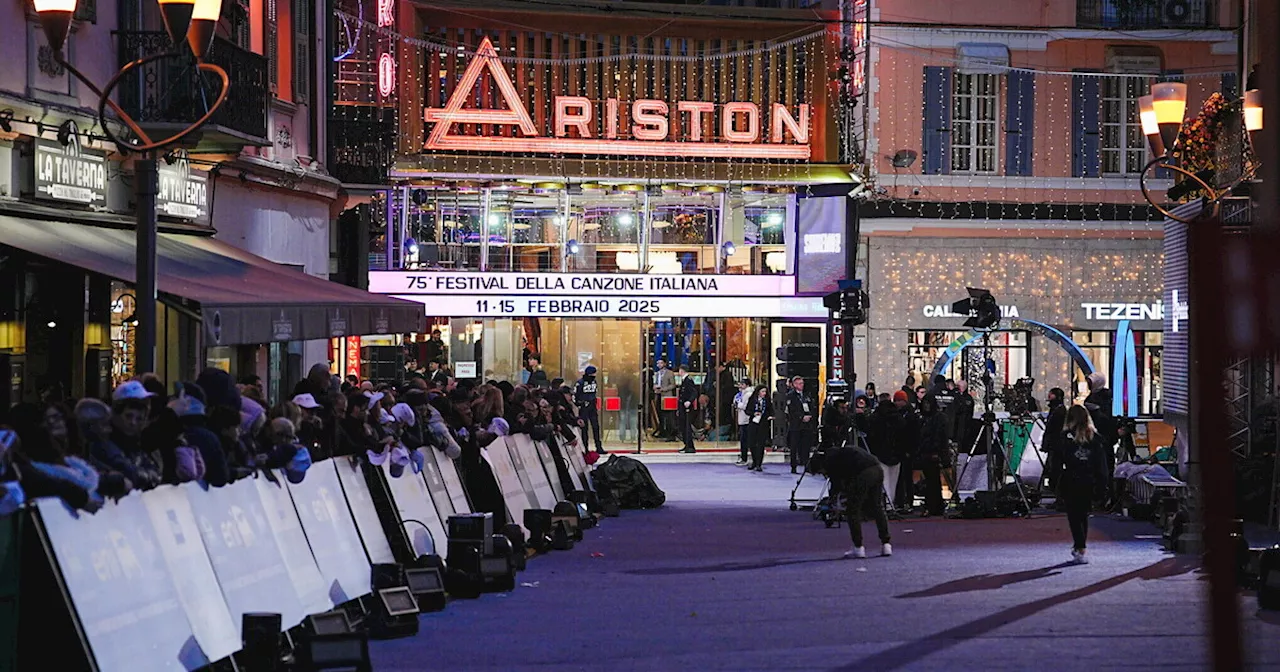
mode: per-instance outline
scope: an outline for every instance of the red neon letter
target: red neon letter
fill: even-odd
[[[667,117],[669,109],[667,104],[663,101],[648,99],[635,100],[632,107],[632,115],[634,122],[631,129],[633,137],[639,140],[661,141],[667,139],[669,131],[669,122]]]
[[[555,101],[555,107],[553,121],[555,137],[567,137],[570,126],[578,129],[578,137],[585,138],[591,138],[589,125],[592,120],[593,110],[590,100],[584,97],[572,96],[556,96]]]
[[[703,136],[703,115],[714,113],[714,104],[709,102],[687,101],[681,101],[676,104],[678,112],[690,112],[689,123],[686,129],[686,135],[688,140],[695,142],[701,141]]]
[[[724,139],[730,142],[754,143],[758,140],[760,132],[759,107],[755,103],[745,102],[731,102],[725,104],[722,109],[722,130],[721,134]],[[741,131],[735,129],[735,118],[737,114],[745,114],[747,119],[747,130]]]
[[[803,104],[799,105],[799,119],[792,117],[786,106],[778,103],[773,103],[771,114],[771,126],[770,141],[774,143],[782,143],[784,127],[797,144],[809,144],[809,104]]]
[[[618,100],[614,98],[608,98],[606,102],[605,137],[609,139],[615,139],[618,137],[619,115],[619,109]]]

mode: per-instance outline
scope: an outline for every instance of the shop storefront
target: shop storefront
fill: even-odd
[[[1101,240],[978,238],[938,238],[872,235],[869,242],[870,290],[873,308],[869,325],[870,357],[868,376],[883,390],[897,389],[909,374],[921,385],[938,373],[955,380],[966,379],[980,398],[986,359],[993,363],[996,390],[1028,376],[1035,379],[1034,395],[1042,401],[1051,387],[1061,387],[1079,401],[1087,395],[1086,375],[1092,370],[1106,374],[1124,415],[1150,417],[1162,415],[1161,373],[1164,311],[1161,240]],[[966,296],[966,287],[989,288],[1002,308],[1002,326],[984,342],[981,335],[962,326],[967,316],[954,314],[950,305]]]

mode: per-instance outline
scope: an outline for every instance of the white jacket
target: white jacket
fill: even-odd
[[[737,425],[742,426],[749,424],[750,419],[746,412],[752,391],[751,387],[745,390],[741,390],[735,395],[733,403],[737,416]]]

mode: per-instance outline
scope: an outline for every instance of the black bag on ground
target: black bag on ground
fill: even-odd
[[[592,477],[599,490],[604,490],[612,494],[619,507],[626,509],[644,509],[661,507],[665,502],[665,493],[659,489],[646,466],[637,460],[621,455],[614,454],[605,462],[596,466],[592,473]]]

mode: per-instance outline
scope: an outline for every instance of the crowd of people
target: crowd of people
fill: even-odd
[[[238,381],[221,369],[207,368],[193,381],[173,384],[171,393],[163,381],[150,374],[117,385],[109,399],[55,399],[15,405],[0,420],[0,477],[5,513],[15,510],[28,498],[56,496],[75,508],[93,513],[111,498],[162,485],[198,481],[214,487],[258,474],[274,480],[281,473],[289,482],[300,483],[312,463],[332,457],[363,459],[376,466],[387,464],[391,477],[421,470],[432,449],[454,460],[475,509],[494,513],[496,525],[507,522],[501,492],[481,451],[499,437],[521,432],[548,443],[560,466],[560,478],[569,488],[573,484],[562,450],[577,449],[576,429],[586,424],[573,389],[492,381],[483,384],[432,375],[410,374],[402,384],[381,384],[333,375],[327,364],[315,364],[289,395],[270,405],[261,378],[252,375]]]
[[[886,508],[909,511],[915,499],[914,471],[923,474],[924,516],[941,515],[946,511],[941,482],[945,473],[953,468],[956,452],[977,436],[981,423],[974,418],[975,400],[963,380],[957,383],[938,375],[931,387],[917,386],[912,378],[892,394],[876,394],[873,383],[855,392],[852,411],[848,400],[838,400],[823,413],[821,439],[827,458],[825,468],[834,489],[844,493],[853,546],[846,557],[866,558],[861,525],[865,516],[874,519],[885,556],[892,553]],[[1065,391],[1057,387],[1049,391],[1043,443],[1048,487],[1057,495],[1056,506],[1067,514],[1072,537],[1072,558],[1075,563],[1086,564],[1088,519],[1094,505],[1105,500],[1116,458],[1115,445],[1125,440],[1125,430],[1112,414],[1111,394],[1104,375],[1096,372],[1088,377],[1090,393],[1082,404],[1067,406]],[[954,478],[949,478],[953,491],[956,486]]]

